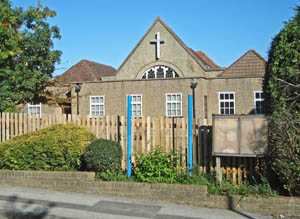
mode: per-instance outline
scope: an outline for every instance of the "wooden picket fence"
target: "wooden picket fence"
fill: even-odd
[[[256,181],[260,181],[260,176],[263,175],[264,161],[264,157],[245,157],[223,156],[225,157],[220,157],[222,177],[226,179],[231,179],[233,183],[239,184],[246,181],[252,180],[253,176]],[[216,157],[212,156],[212,126],[198,126],[197,129],[197,148],[196,152],[197,164],[201,172],[206,172],[216,171]]]
[[[61,114],[44,114],[41,116],[31,116],[27,114],[19,113],[1,113],[0,120],[0,143],[17,136],[38,130],[57,124],[75,123],[83,126],[89,129],[99,138],[107,139],[120,142],[123,151],[122,168],[126,170],[127,164],[127,118],[123,116],[90,117],[89,115]],[[150,150],[159,146],[168,152],[173,151],[179,155],[181,165],[187,166],[188,156],[188,120],[184,118],[148,117],[140,118],[132,118],[132,162],[135,163],[135,155],[138,151],[147,154]],[[240,182],[246,180],[255,175],[260,167],[261,160],[256,160],[253,158],[240,158],[226,157],[221,159],[222,173],[225,178],[230,178],[235,182]],[[196,162],[200,172],[208,172],[214,170],[216,165],[215,159],[211,154],[211,128],[202,126],[195,130],[196,146]]]

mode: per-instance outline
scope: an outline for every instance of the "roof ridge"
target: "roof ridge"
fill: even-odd
[[[201,59],[201,62],[196,56],[190,49],[177,35],[163,20],[159,18],[162,24],[166,29],[174,38],[186,51],[187,53],[191,55],[198,64],[205,70],[207,70],[207,68]]]
[[[110,67],[116,70],[113,66],[101,63],[100,63],[93,61],[85,59],[82,59],[82,61],[84,61],[94,63],[98,65],[109,67]]]
[[[253,53],[260,59],[265,63],[267,62],[262,56],[253,49],[250,49],[246,52],[240,57],[229,66],[220,76],[223,76],[227,72],[233,68],[237,63],[247,55],[252,52]]]
[[[98,80],[95,74],[90,67],[88,63],[90,61],[86,60],[83,60],[85,64],[86,65],[88,70],[90,73],[94,78],[94,80]]]
[[[175,33],[161,18],[161,17],[158,16],[143,36],[138,42],[135,47],[134,47],[126,58],[122,63],[117,70],[117,74],[118,74],[120,70],[125,64],[136,50],[142,42],[150,32],[156,24],[156,23],[160,22],[162,25],[171,35],[186,51],[203,69],[204,71],[208,70],[204,63],[196,57],[196,56],[185,44]]]
[[[84,61],[84,59],[81,59],[79,62],[73,65],[68,69],[66,70],[68,71],[66,71],[61,74],[56,76],[55,78],[59,79],[61,76],[67,76],[71,74],[71,70],[76,67],[76,65],[80,64],[79,63]]]

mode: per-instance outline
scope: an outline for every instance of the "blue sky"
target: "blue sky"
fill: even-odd
[[[173,0],[126,0],[41,0],[42,4],[57,12],[57,17],[49,19],[50,24],[57,25],[61,30],[62,40],[55,40],[55,49],[62,50],[61,63],[53,75],[59,75],[82,59],[86,59],[105,64],[118,68],[158,16],[162,18],[167,24],[181,39],[186,45],[197,51],[202,50],[218,65],[227,67],[242,55],[250,49],[254,49],[267,59],[267,54],[272,38],[284,27],[284,22],[289,20],[295,13],[294,8],[300,4],[299,0],[196,0],[177,1]],[[25,8],[31,5],[36,7],[38,0],[11,0],[12,6]]]

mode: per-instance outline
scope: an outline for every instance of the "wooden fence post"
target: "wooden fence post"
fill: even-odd
[[[221,157],[216,157],[216,165],[217,179],[219,182],[222,182],[222,177],[221,162]]]

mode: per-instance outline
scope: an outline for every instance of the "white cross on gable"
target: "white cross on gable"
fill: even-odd
[[[156,35],[156,39],[150,41],[150,43],[156,44],[156,59],[158,60],[160,57],[160,44],[165,42],[164,41],[163,39],[160,39],[160,32],[157,32]]]

